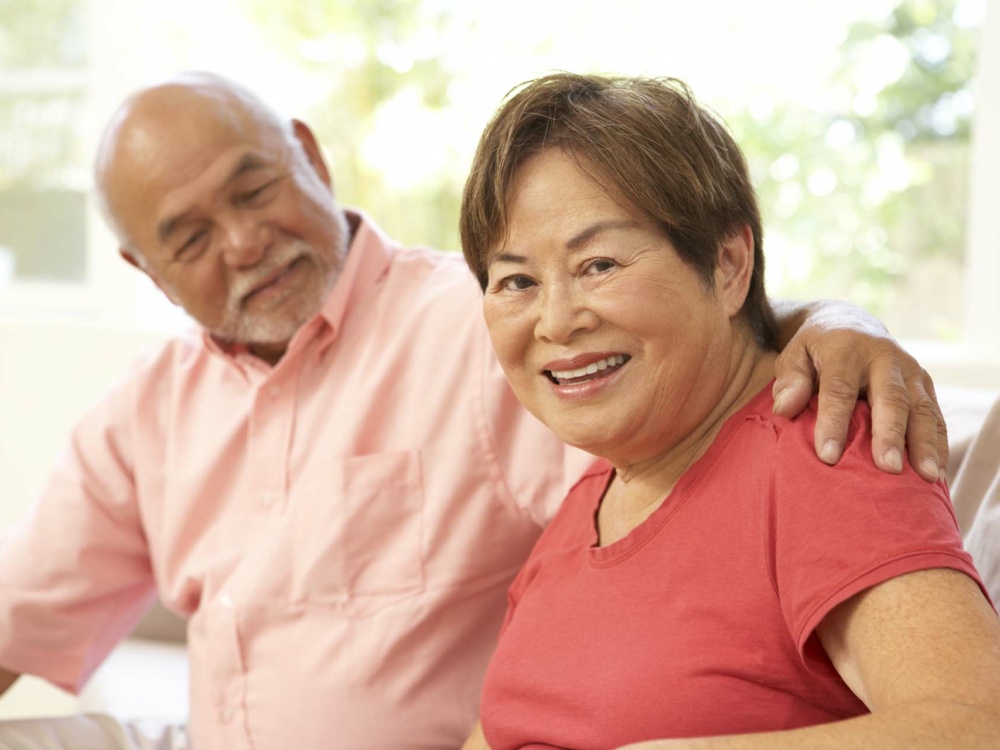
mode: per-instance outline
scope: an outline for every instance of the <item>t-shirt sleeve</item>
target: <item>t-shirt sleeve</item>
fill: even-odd
[[[776,442],[776,457],[764,511],[770,572],[788,628],[807,665],[822,653],[813,635],[818,624],[833,608],[858,593],[897,576],[924,569],[949,568],[964,572],[983,586],[969,556],[962,548],[961,538],[946,486],[942,480],[932,485],[920,478],[905,461],[902,475],[891,475],[877,470],[872,459],[870,410],[863,403],[854,411],[844,455],[836,466],[826,466],[816,457],[813,447],[814,411],[784,424]]]
[[[43,493],[24,520],[7,531],[0,542],[0,665],[11,671],[37,675],[66,690],[76,693],[114,646],[136,624],[156,594],[145,539],[140,522],[132,476],[125,401],[122,389],[116,389],[80,420]]]

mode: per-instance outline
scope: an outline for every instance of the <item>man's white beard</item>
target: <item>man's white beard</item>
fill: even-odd
[[[340,255],[334,263],[325,263],[312,247],[301,241],[295,241],[272,251],[262,263],[238,278],[230,290],[223,324],[209,331],[215,338],[232,343],[271,345],[287,343],[299,328],[320,311],[338,276]],[[243,308],[243,298],[265,279],[285,268],[297,260],[307,267],[296,271],[324,275],[323,279],[289,290],[285,297],[276,301],[276,308],[261,312],[251,312]]]

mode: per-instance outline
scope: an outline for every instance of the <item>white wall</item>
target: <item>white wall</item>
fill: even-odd
[[[988,0],[979,42],[979,57],[975,94],[977,106],[973,122],[968,221],[967,274],[967,315],[969,338],[975,346],[992,349],[994,355],[1000,355],[1000,234],[997,230],[997,207],[1000,200],[1000,127],[1000,0]]]
[[[0,495],[0,531],[17,521],[42,489],[51,466],[60,451],[77,416],[99,397],[112,380],[122,374],[141,349],[156,342],[162,336],[146,332],[61,322],[0,322],[0,475],[3,479]],[[73,713],[78,705],[74,698],[35,678],[22,678],[0,702],[0,718]]]
[[[78,416],[97,399],[115,378],[120,376],[142,348],[150,346],[163,336],[152,333],[90,325],[53,322],[0,322],[0,476],[4,477],[0,508],[0,528],[4,528],[23,513],[25,507],[41,490],[49,470]]]

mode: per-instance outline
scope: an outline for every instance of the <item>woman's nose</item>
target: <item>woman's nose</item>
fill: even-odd
[[[535,331],[536,338],[554,343],[566,343],[582,332],[593,330],[599,323],[599,318],[589,306],[586,293],[575,288],[575,284],[570,283],[551,286],[543,289],[538,299],[539,308]]]

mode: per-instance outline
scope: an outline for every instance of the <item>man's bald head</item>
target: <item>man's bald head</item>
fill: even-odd
[[[291,149],[297,146],[290,122],[282,119],[256,95],[236,82],[208,72],[185,72],[161,83],[139,90],[127,98],[111,118],[102,135],[95,160],[95,183],[100,204],[106,218],[123,246],[135,249],[132,239],[126,231],[127,219],[123,198],[134,192],[138,182],[154,181],[163,168],[169,168],[174,176],[178,166],[192,162],[183,149],[194,144],[203,146],[207,137],[221,142],[237,135],[284,141]]]

